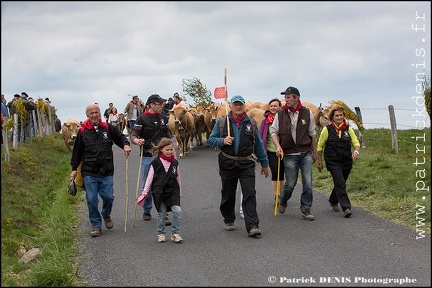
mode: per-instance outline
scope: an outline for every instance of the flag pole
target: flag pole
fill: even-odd
[[[224,78],[225,96],[225,104],[226,108],[227,126],[228,136],[231,137],[230,134],[230,125],[228,113],[228,103],[227,86],[227,70],[225,67],[224,72]]]

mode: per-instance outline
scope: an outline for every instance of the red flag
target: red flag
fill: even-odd
[[[215,87],[214,93],[214,97],[217,99],[221,99],[225,98],[225,87],[217,87],[216,89]]]

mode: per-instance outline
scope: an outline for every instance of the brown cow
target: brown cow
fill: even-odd
[[[183,104],[179,104],[172,108],[169,112],[170,115],[168,121],[168,125],[170,130],[173,134],[175,136],[180,153],[179,154],[180,159],[188,155],[188,146],[189,140],[192,144],[190,150],[193,150],[193,139],[192,135],[195,128],[194,125],[194,119],[190,111],[190,108]]]
[[[195,108],[196,107],[191,107],[191,112],[194,118],[194,130],[191,140],[192,142],[195,138],[198,146],[202,146],[203,143],[202,136],[203,133],[206,133],[207,129],[206,125],[204,121],[204,109],[202,106],[198,106]],[[193,143],[190,144],[193,146]]]
[[[69,119],[63,124],[62,129],[62,136],[66,146],[69,151],[72,151],[74,143],[78,133],[81,126],[79,122],[75,120]]]
[[[206,127],[206,139],[208,140],[209,137],[212,131],[214,126],[217,119],[217,112],[219,107],[214,104],[212,104],[210,105],[204,109],[204,120]],[[208,141],[207,143],[207,147],[209,147]]]
[[[246,112],[248,116],[254,116],[252,117],[256,120],[258,128],[259,130],[262,120],[264,119],[264,115],[265,111],[262,109],[258,108],[253,108]]]
[[[125,128],[126,128],[127,124],[127,120],[124,113],[119,113],[118,116],[118,120],[119,122],[118,127],[121,133],[123,133]]]

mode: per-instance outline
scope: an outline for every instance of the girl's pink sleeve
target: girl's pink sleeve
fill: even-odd
[[[153,166],[150,166],[150,168],[146,181],[145,185],[142,192],[143,194],[147,194],[151,187],[152,182],[154,177],[154,171]]]

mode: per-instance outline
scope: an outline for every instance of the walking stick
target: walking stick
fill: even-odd
[[[126,159],[126,177],[125,175],[126,181],[126,202],[125,223],[124,232],[128,231],[127,230],[128,214],[128,156]]]
[[[140,158],[138,174],[136,188],[136,201],[138,198],[138,193],[140,178],[143,154],[142,148],[142,144],[140,147]],[[135,227],[136,218],[136,214],[137,208],[138,205],[134,205],[134,214],[133,227]]]
[[[279,201],[278,199],[279,197],[280,182],[279,180],[280,168],[280,163],[283,158],[283,151],[279,156],[281,159],[278,158],[278,167],[277,178],[276,193],[276,198],[274,212],[274,216],[278,215],[277,214],[277,212]]]

